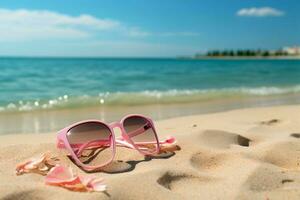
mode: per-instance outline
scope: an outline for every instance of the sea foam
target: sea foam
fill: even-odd
[[[300,85],[294,85],[296,86],[284,87],[257,87],[249,88],[243,87],[233,88],[229,88],[194,90],[179,90],[175,89],[163,91],[155,90],[148,90],[136,92],[100,92],[97,96],[85,95],[77,96],[63,95],[56,98],[50,99],[27,101],[12,102],[6,105],[0,105],[0,112],[16,112],[20,111],[23,112],[35,110],[43,110],[60,109],[84,107],[99,106],[131,106],[140,105],[163,104],[189,103],[202,102],[214,100],[220,100],[226,98],[246,98],[258,96],[270,96],[292,94],[300,94]]]

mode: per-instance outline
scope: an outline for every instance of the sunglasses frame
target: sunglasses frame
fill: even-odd
[[[114,159],[116,152],[116,146],[125,142],[130,144],[125,146],[136,150],[140,153],[144,155],[154,155],[159,153],[160,149],[160,144],[154,124],[152,119],[143,115],[135,114],[130,114],[132,115],[127,115],[121,119],[122,120],[118,122],[114,122],[107,124],[99,120],[92,119],[78,122],[60,130],[57,135],[57,147],[61,149],[66,149],[76,163],[85,170],[90,171],[96,170],[101,168],[111,163]],[[69,142],[67,137],[67,133],[73,128],[80,125],[92,122],[99,123],[107,127],[110,132],[110,148],[112,148],[113,154],[110,160],[103,164],[95,166],[93,166],[82,163],[76,154],[73,150]],[[124,121],[132,117],[140,117],[144,119],[149,122],[153,131],[155,138],[156,146],[156,150],[152,153],[147,153],[139,149],[138,145],[136,145],[128,135],[124,127]],[[121,138],[115,138],[114,128],[120,128],[121,132]],[[117,142],[122,140],[122,143]]]

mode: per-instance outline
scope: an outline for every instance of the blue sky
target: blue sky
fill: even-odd
[[[119,57],[172,57],[180,55],[190,55],[212,49],[261,48],[266,49],[279,48],[283,46],[300,45],[300,11],[300,0],[183,0],[96,0],[7,0],[0,2],[0,55],[7,56],[90,56]]]

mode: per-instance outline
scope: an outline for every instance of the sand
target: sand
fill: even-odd
[[[161,139],[171,134],[176,137],[182,149],[174,154],[162,155],[158,158],[146,159],[132,150],[118,148],[117,161],[105,169],[105,172],[97,172],[96,175],[105,178],[108,188],[107,193],[88,193],[72,192],[61,188],[44,185],[44,177],[36,174],[27,174],[20,176],[16,176],[14,170],[17,163],[31,157],[48,150],[59,156],[64,164],[69,165],[80,173],[84,173],[60,152],[55,149],[55,133],[43,134],[29,134],[0,136],[0,199],[134,199],[281,199],[299,199],[300,195],[300,106],[281,106],[279,107],[256,108],[236,110],[219,113],[181,117],[159,121],[155,122]]]

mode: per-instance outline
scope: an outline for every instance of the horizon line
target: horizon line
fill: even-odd
[[[63,59],[175,59],[181,56],[163,57],[165,56],[160,57],[150,56],[136,56],[138,57],[130,56],[44,56],[36,55],[38,56],[30,55],[31,56],[25,55],[0,55],[0,59],[7,58],[37,58],[44,59],[42,58],[48,59],[46,58]]]

